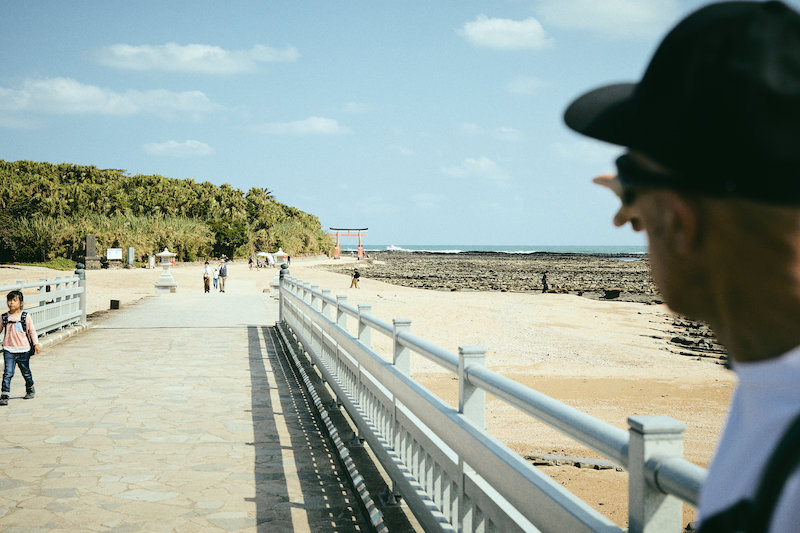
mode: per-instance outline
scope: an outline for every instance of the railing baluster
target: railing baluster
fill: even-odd
[[[485,392],[471,383],[467,376],[467,372],[470,366],[474,365],[479,366],[483,366],[485,362],[486,348],[479,346],[459,346],[459,360],[458,373],[459,387],[458,410],[462,414],[473,424],[482,429],[486,429],[485,416]]]
[[[419,518],[426,530],[449,529],[480,532],[530,529],[532,524],[544,530],[622,531],[551,480],[544,482],[539,473],[486,432],[486,393],[515,407],[604,454],[629,471],[629,525],[631,533],[677,529],[680,525],[681,503],[667,491],[694,504],[705,471],[681,459],[682,424],[667,418],[631,417],[627,433],[485,368],[486,348],[460,345],[457,356],[411,334],[409,319],[394,319],[390,324],[372,317],[370,305],[348,306],[343,295],[330,302],[330,291],[323,289],[320,304],[318,287],[294,279],[281,285],[281,302],[291,302],[280,315],[301,333],[311,360],[325,363],[318,369],[330,378],[335,398],[351,409],[359,438],[363,435],[370,445],[387,446],[383,456],[390,480],[390,495],[409,488],[409,499],[417,501],[414,513],[434,513],[434,519]],[[458,375],[458,407],[449,406],[413,380],[411,362],[412,351]],[[392,354],[378,354],[373,349],[372,329],[390,338]],[[357,319],[357,341],[347,330],[347,314]],[[336,309],[335,323],[331,322],[333,305]],[[414,493],[416,484],[426,493]]]
[[[681,530],[682,508],[681,500],[660,491],[649,477],[645,466],[647,462],[653,460],[658,456],[682,456],[684,424],[674,419],[664,416],[637,416],[628,418],[630,439],[628,468],[629,474],[629,533],[654,533],[664,531],[677,531]]]

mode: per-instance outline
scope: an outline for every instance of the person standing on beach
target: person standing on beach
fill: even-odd
[[[542,280],[541,278],[542,286],[542,293],[546,293],[548,289],[547,279],[547,275],[548,273],[546,270],[542,275]]]
[[[354,270],[351,283],[350,288],[359,288],[359,287],[358,283],[360,278],[360,274],[357,269],[354,269]]]
[[[37,333],[30,315],[23,310],[24,304],[24,294],[18,290],[12,290],[7,295],[8,312],[2,314],[2,322],[4,335],[2,345],[4,368],[0,398],[0,406],[8,405],[11,381],[14,375],[16,366],[18,366],[25,382],[26,388],[26,393],[23,399],[31,399],[35,397],[34,382],[30,368],[30,357],[35,354],[40,354],[41,350]]]
[[[594,181],[615,191],[623,204],[612,220],[619,227],[629,222],[634,230],[647,233],[652,277],[672,310],[709,323],[729,352],[738,380],[723,433],[701,492],[698,517],[702,531],[797,531],[800,521],[800,281],[800,13],[781,2],[727,2],[705,6],[682,21],[662,41],[639,83],[613,85],[593,90],[574,101],[565,112],[565,123],[580,133],[628,148],[617,161],[617,174],[597,177]],[[757,285],[742,280],[759,279]]]
[[[225,289],[226,281],[228,276],[228,272],[227,259],[223,258],[220,265],[219,270],[219,288],[220,292],[224,293]]]
[[[206,261],[204,266],[203,273],[203,278],[204,292],[209,294],[210,290],[210,285],[213,274],[208,261]]]

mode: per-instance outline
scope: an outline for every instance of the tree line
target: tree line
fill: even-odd
[[[269,189],[254,187],[245,192],[226,183],[220,186],[191,179],[173,179],[158,175],[129,175],[120,169],[100,169],[94,166],[26,161],[7,162],[0,159],[0,262],[33,262],[65,257],[76,260],[82,260],[86,233],[96,234],[99,252],[108,247],[134,247],[138,259],[167,247],[185,261],[225,254],[231,257],[244,256],[257,251],[273,251],[280,247],[290,255],[326,252],[331,241],[316,216],[276,201]]]

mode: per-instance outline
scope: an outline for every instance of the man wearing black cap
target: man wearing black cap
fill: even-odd
[[[652,275],[671,309],[708,322],[728,350],[739,379],[726,425],[701,494],[699,516],[704,531],[800,531],[800,270],[800,14],[780,2],[725,2],[704,7],[679,23],[661,43],[639,84],[616,84],[591,91],[574,101],[564,114],[567,125],[580,133],[629,148],[617,161],[618,175],[597,177],[594,181],[615,191],[623,203],[613,222],[620,227],[629,221],[634,230],[647,232]]]

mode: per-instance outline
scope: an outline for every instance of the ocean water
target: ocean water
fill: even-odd
[[[365,244],[364,251],[387,251],[408,252],[419,251],[449,254],[453,254],[476,251],[481,252],[512,253],[523,254],[540,252],[594,254],[614,254],[637,255],[647,254],[647,247],[634,245],[620,246],[572,245],[433,245],[425,244],[421,245]],[[357,251],[357,246],[347,244],[341,247],[343,253]]]

